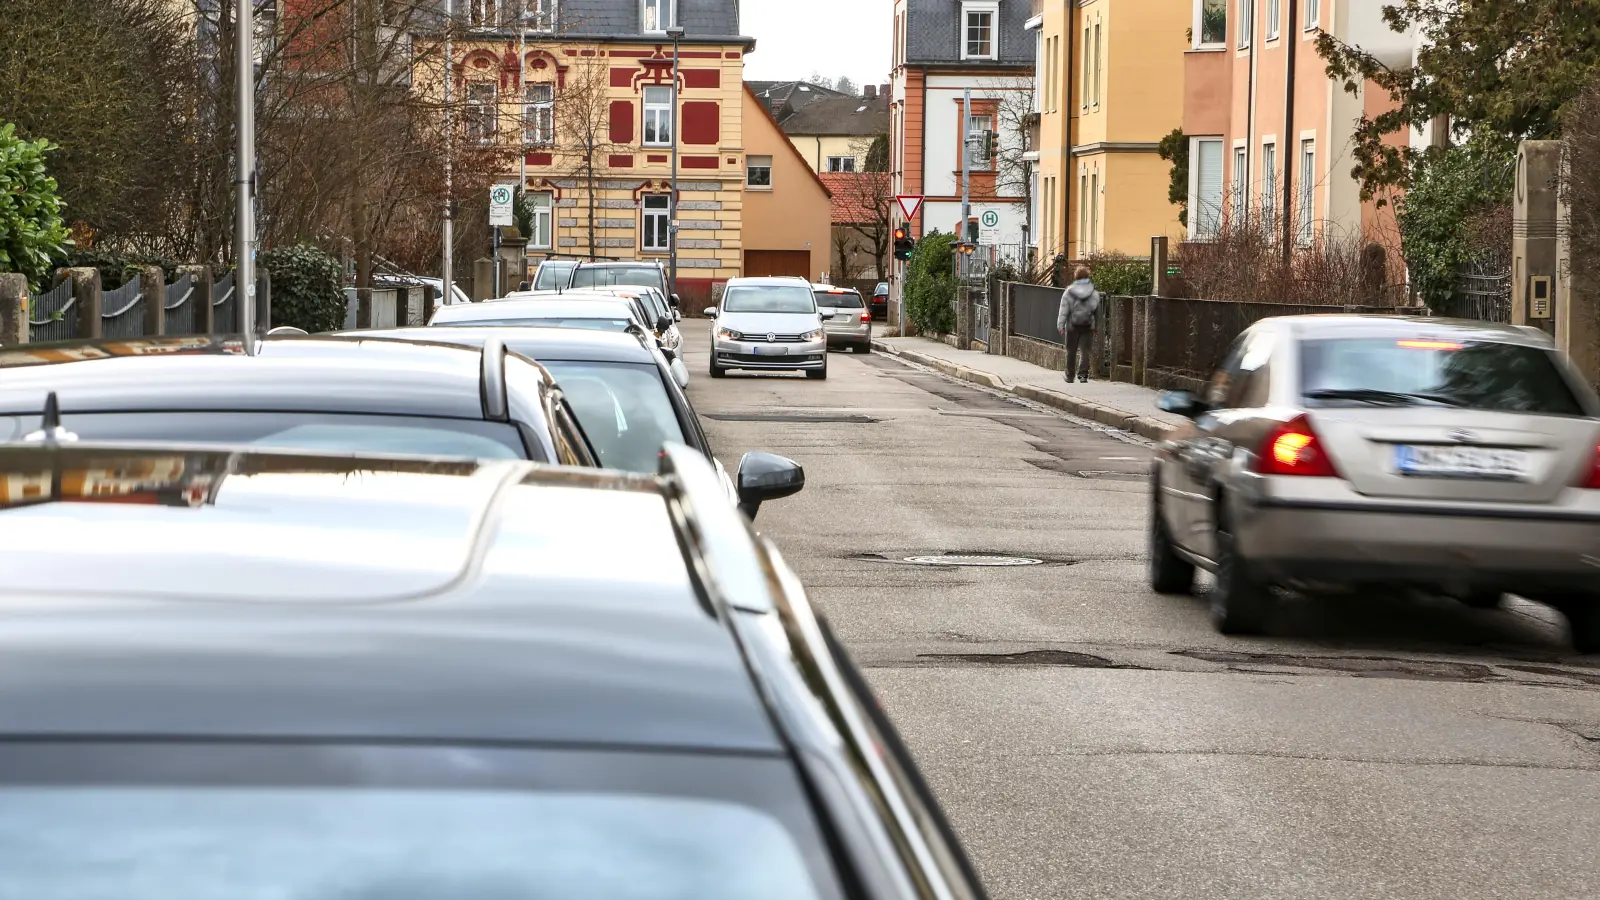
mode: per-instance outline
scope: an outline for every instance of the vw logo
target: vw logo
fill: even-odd
[[[776,333],[768,333],[766,336],[767,342],[771,343],[776,341]]]
[[[1449,432],[1447,436],[1453,440],[1462,443],[1474,443],[1478,441],[1478,437],[1474,432],[1463,430],[1454,430]]]

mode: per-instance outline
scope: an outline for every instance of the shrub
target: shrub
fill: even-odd
[[[261,256],[261,265],[271,276],[271,309],[273,326],[287,325],[297,327],[311,333],[327,332],[341,328],[345,320],[347,304],[342,288],[343,270],[339,260],[317,247],[303,244],[264,252]]]
[[[1096,289],[1108,295],[1125,296],[1147,296],[1153,291],[1150,261],[1143,259],[1136,259],[1117,252],[1090,257],[1085,263],[1090,270]]]
[[[175,280],[180,263],[176,260],[140,255],[123,255],[95,249],[72,248],[55,264],[66,266],[96,268],[100,275],[102,288],[108,290],[120,287],[137,274],[138,267],[147,265],[158,266],[163,269],[165,280],[169,283]]]
[[[956,236],[934,230],[919,241],[907,266],[905,293],[907,318],[921,332],[933,334],[951,333],[955,326],[955,318],[952,306],[956,293],[956,286],[952,260],[952,245]]]
[[[1432,305],[1449,299],[1455,288],[1459,269],[1465,264],[1482,260],[1487,248],[1475,246],[1473,221],[1500,206],[1509,206],[1514,182],[1515,150],[1499,141],[1473,140],[1464,145],[1430,153],[1416,165],[1410,189],[1396,204],[1396,218],[1414,287],[1422,300]],[[1497,235],[1509,251],[1510,234]]]
[[[63,205],[58,195],[56,181],[48,174],[44,159],[46,153],[57,148],[43,140],[28,141],[17,136],[15,124],[0,124],[0,272],[20,273],[26,277],[35,290],[41,287],[51,269],[51,262],[69,242],[69,235],[61,214]]]

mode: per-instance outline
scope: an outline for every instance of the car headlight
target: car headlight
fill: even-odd
[[[731,340],[742,340],[744,336],[740,332],[725,328],[719,328],[717,334],[718,339]]]
[[[809,341],[818,339],[824,332],[820,329],[804,333],[800,336],[803,341]]]

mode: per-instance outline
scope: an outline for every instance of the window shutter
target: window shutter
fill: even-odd
[[[1214,140],[1197,141],[1198,199],[1201,208],[1192,212],[1197,216],[1196,227],[1198,232],[1207,235],[1214,234],[1220,222],[1223,184],[1223,165],[1222,142]]]
[[[618,100],[611,103],[609,121],[610,141],[615,144],[631,144],[634,138],[633,130],[634,118],[632,101]]]
[[[697,101],[682,103],[682,129],[684,143],[696,145],[716,145],[720,139],[720,119],[719,104],[715,102]]]

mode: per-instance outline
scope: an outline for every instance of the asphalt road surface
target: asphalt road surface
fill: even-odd
[[[923,767],[997,900],[1076,898],[1600,898],[1600,659],[1572,656],[1560,619],[1546,608],[1516,600],[1505,610],[1477,611],[1443,600],[1392,595],[1289,600],[1267,638],[1226,638],[1210,628],[1203,598],[1159,597],[1145,583],[1148,444],[877,355],[832,354],[826,382],[786,374],[708,378],[705,322],[685,321],[690,393],[720,458],[732,470],[747,449],[786,454],[804,465],[809,485],[801,495],[766,506],[759,519],[848,643]],[[912,564],[906,557],[987,554],[1041,559],[1039,565],[976,567]]]

